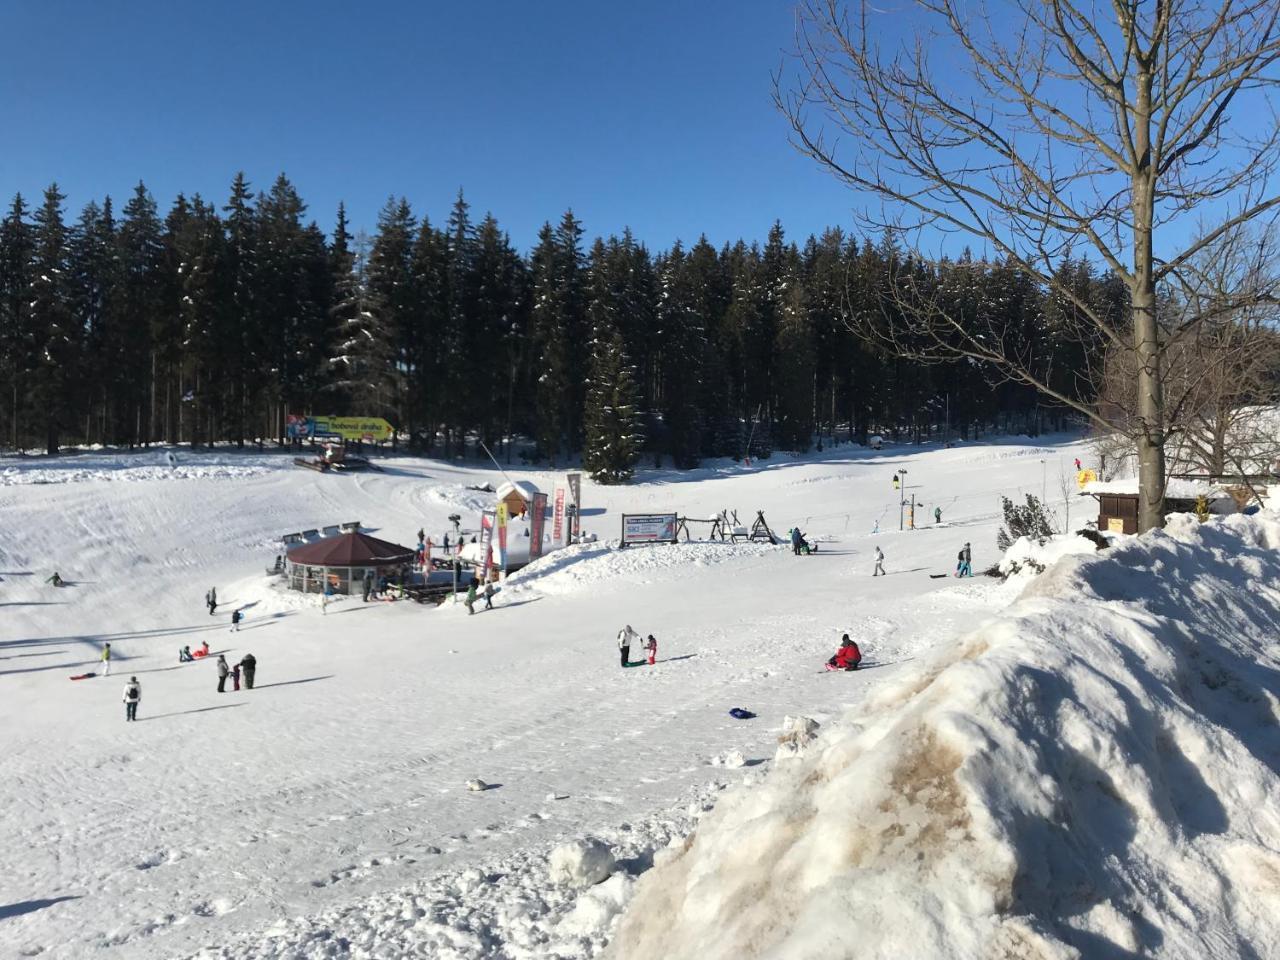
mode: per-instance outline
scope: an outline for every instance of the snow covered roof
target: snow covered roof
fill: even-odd
[[[354,532],[300,546],[288,552],[287,556],[291,562],[319,566],[355,566],[386,565],[408,562],[414,557],[414,550],[361,533]]]
[[[523,480],[518,480],[513,482],[505,482],[499,486],[496,492],[497,498],[501,500],[509,496],[512,492],[516,492],[524,501],[531,501],[534,494],[540,492],[534,483]]]
[[[1221,486],[1204,481],[1181,479],[1169,479],[1166,485],[1165,496],[1170,499],[1193,500],[1202,495],[1211,500],[1229,498],[1230,496]],[[1125,478],[1106,481],[1091,481],[1083,487],[1083,493],[1097,495],[1107,494],[1114,495],[1139,495],[1138,478]]]

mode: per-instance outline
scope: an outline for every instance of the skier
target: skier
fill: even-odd
[[[231,675],[233,683],[233,691],[238,692],[240,689],[241,664],[237,663],[231,670]]]
[[[492,599],[496,592],[492,582],[487,582],[484,590],[485,606],[485,610],[493,610]]]
[[[898,491],[900,488],[900,482],[898,473],[895,472],[892,477],[893,490]]]
[[[253,689],[256,667],[256,660],[251,653],[244,656],[238,666],[242,668],[246,689]]]
[[[209,591],[206,594],[206,603],[209,609],[209,613],[211,616],[215,614],[217,605],[216,587],[211,587]]]
[[[469,615],[474,615],[474,605],[476,601],[477,593],[477,587],[475,579],[473,578],[468,588],[465,604],[468,610]]]
[[[64,582],[57,571],[55,571],[50,578],[45,581],[46,584],[50,584],[56,587],[61,587],[64,583]]]
[[[237,609],[232,612],[231,621],[232,625],[231,630],[233,632],[239,632],[239,625],[243,617],[241,610]]]
[[[655,665],[656,660],[657,642],[653,634],[648,635],[645,648],[647,652],[649,665]]]
[[[103,676],[110,676],[111,658],[111,647],[109,642],[105,643],[101,655],[101,660],[103,664]]]
[[[956,574],[957,577],[972,577],[971,562],[971,550],[969,542],[965,542],[964,546],[958,554],[958,562]]]
[[[628,624],[619,632],[617,641],[620,653],[621,666],[626,667],[629,665],[629,655],[632,639],[639,639],[638,633]]]
[[[886,575],[883,567],[884,555],[880,547],[876,545],[875,552],[875,564],[873,576]]]
[[[140,699],[141,694],[139,682],[135,676],[130,678],[124,689],[123,700],[126,707],[126,721],[135,721],[137,709]]]
[[[226,660],[225,655],[219,654],[216,665],[218,677],[217,692],[221,693],[225,691],[225,683],[230,670]]]
[[[189,646],[184,646],[179,653],[179,662],[192,662],[194,658],[191,653]]]
[[[934,512],[935,525],[936,524],[940,523],[942,512],[940,506],[936,506]]]

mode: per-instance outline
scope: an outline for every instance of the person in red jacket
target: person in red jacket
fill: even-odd
[[[831,670],[857,670],[862,657],[856,642],[852,641],[848,634],[843,634],[841,645],[836,654],[827,661],[826,669]]]

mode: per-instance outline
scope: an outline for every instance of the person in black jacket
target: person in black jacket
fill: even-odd
[[[256,666],[256,659],[251,653],[247,653],[242,659],[239,664],[243,675],[246,689],[251,689],[254,687]]]

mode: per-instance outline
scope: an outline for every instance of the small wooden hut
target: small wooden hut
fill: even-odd
[[[304,592],[322,592],[327,582],[337,594],[362,594],[365,580],[372,578],[400,576],[409,573],[416,553],[410,548],[394,544],[356,531],[295,547],[288,551],[286,572],[289,588]]]

